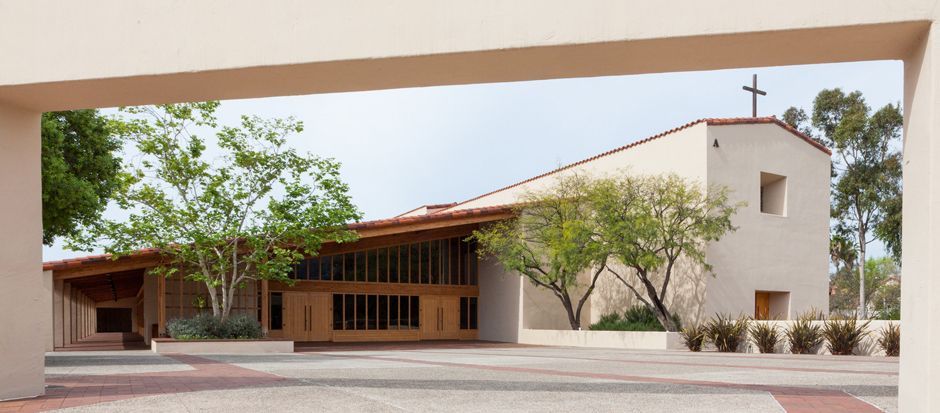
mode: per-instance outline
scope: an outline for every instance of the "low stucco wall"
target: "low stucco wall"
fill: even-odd
[[[198,354],[246,354],[269,353],[294,353],[294,342],[290,340],[213,340],[181,341],[170,339],[152,339],[151,348],[154,353],[162,354],[167,353]]]
[[[870,320],[867,336],[863,339],[856,349],[855,355],[870,356],[885,356],[884,352],[878,344],[882,329],[889,323],[900,325],[900,321],[888,320]],[[775,349],[775,353],[789,353],[789,346],[786,339],[785,332],[792,321],[775,321],[752,321],[752,323],[768,323],[776,325],[779,331],[780,341]],[[740,352],[753,353],[759,353],[758,349],[749,338],[747,344],[740,349]],[[825,339],[822,344],[817,348],[816,354],[830,354]],[[824,326],[824,321],[813,321],[813,325],[818,325],[821,330]],[[710,346],[706,346],[707,349],[714,349]],[[860,324],[865,321],[859,321]]]
[[[579,347],[608,348],[633,349],[668,350],[684,349],[681,338],[678,333],[617,331],[562,330],[520,329],[518,343],[540,345]]]

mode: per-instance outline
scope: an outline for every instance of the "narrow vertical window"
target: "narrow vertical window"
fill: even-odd
[[[270,317],[269,330],[281,330],[283,327],[283,297],[281,292],[272,292],[270,295]]]
[[[342,294],[333,294],[333,304],[332,308],[333,314],[333,330],[343,330],[343,313],[344,307]]]

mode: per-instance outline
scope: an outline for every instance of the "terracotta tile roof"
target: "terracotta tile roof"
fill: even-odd
[[[458,203],[453,206],[435,212],[435,214],[449,213],[456,207],[533,181],[622,151],[630,149],[702,123],[712,126],[759,124],[774,124],[781,127],[821,151],[831,156],[831,151],[823,145],[782,121],[772,116],[767,117],[725,118],[702,118],[631,143],[602,153],[558,168],[513,184],[475,197]]]
[[[439,210],[448,208],[454,206],[458,204],[457,202],[450,202],[452,203],[432,204],[428,204],[419,206],[410,210],[404,212],[395,216],[395,218],[400,217],[418,210],[422,208],[426,209],[431,213],[437,212]]]
[[[512,212],[512,204],[488,207],[467,209],[438,214],[431,214],[405,217],[399,217],[353,223],[346,226],[352,230],[359,230],[385,228],[416,224],[429,223],[478,217],[499,217]],[[114,260],[112,254],[100,254],[82,257],[51,261],[43,263],[43,271],[49,270],[58,271],[107,262]],[[131,259],[154,258],[158,256],[158,249],[141,249],[121,259]]]

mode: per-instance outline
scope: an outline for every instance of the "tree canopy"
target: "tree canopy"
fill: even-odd
[[[116,203],[130,214],[125,221],[105,220],[91,227],[81,240],[86,245],[101,245],[106,251],[121,256],[142,248],[157,248],[168,260],[151,272],[168,277],[180,271],[187,279],[204,282],[207,286],[214,314],[224,319],[229,315],[235,292],[251,280],[274,280],[290,283],[291,266],[306,255],[315,255],[326,240],[347,241],[355,238],[355,233],[346,230],[345,224],[361,217],[348,194],[348,187],[340,178],[339,163],[331,159],[298,153],[286,145],[287,137],[303,130],[303,123],[290,119],[265,119],[243,116],[239,126],[219,126],[214,114],[219,102],[206,102],[127,108],[122,110],[131,116],[115,132],[135,145],[139,154],[128,172],[121,175],[121,184],[115,194]],[[220,153],[210,158],[205,140],[195,132],[205,129],[215,130],[215,141]]]
[[[43,113],[41,120],[42,153],[41,157],[42,179],[43,244],[51,245],[57,237],[77,236],[81,227],[92,225],[100,218],[119,182],[118,176],[121,170],[121,161],[117,154],[121,147],[120,140],[114,135],[110,121],[94,109]]]

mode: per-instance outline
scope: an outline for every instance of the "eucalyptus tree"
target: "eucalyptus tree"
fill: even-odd
[[[571,329],[578,331],[581,327],[581,313],[605,267],[607,253],[598,235],[597,223],[592,208],[592,182],[588,177],[578,174],[570,174],[561,177],[545,190],[524,192],[515,208],[515,218],[487,225],[472,233],[478,244],[478,252],[481,257],[493,256],[509,271],[525,277],[536,286],[549,290],[559,301],[566,312]]]
[[[693,267],[698,266],[710,274],[712,269],[706,258],[705,249],[708,242],[717,241],[727,233],[736,229],[730,219],[743,204],[730,202],[727,188],[720,186],[701,187],[699,183],[670,174],[658,176],[627,176],[603,179],[593,185],[591,198],[596,217],[598,231],[610,256],[605,269],[633,293],[635,297],[653,312],[666,331],[676,331],[678,327],[665,300],[679,260],[684,258]],[[617,269],[612,263],[621,263],[629,272]]]
[[[360,219],[360,214],[348,195],[348,187],[340,178],[340,164],[332,159],[299,153],[287,145],[287,138],[304,130],[302,123],[291,118],[267,120],[243,115],[238,126],[219,126],[214,114],[219,102],[206,102],[123,108],[129,116],[117,131],[121,137],[134,144],[138,152],[122,177],[122,183],[115,195],[116,203],[129,214],[126,220],[107,220],[90,228],[79,241],[86,245],[99,245],[119,257],[142,248],[155,248],[166,260],[151,272],[165,277],[180,273],[187,279],[206,283],[214,316],[225,319],[230,313],[236,291],[252,280],[274,280],[291,283],[289,273],[293,264],[307,255],[315,255],[324,241],[349,241],[356,235],[346,229],[346,223]],[[207,151],[207,141],[197,133],[205,130],[214,131],[218,151]]]

